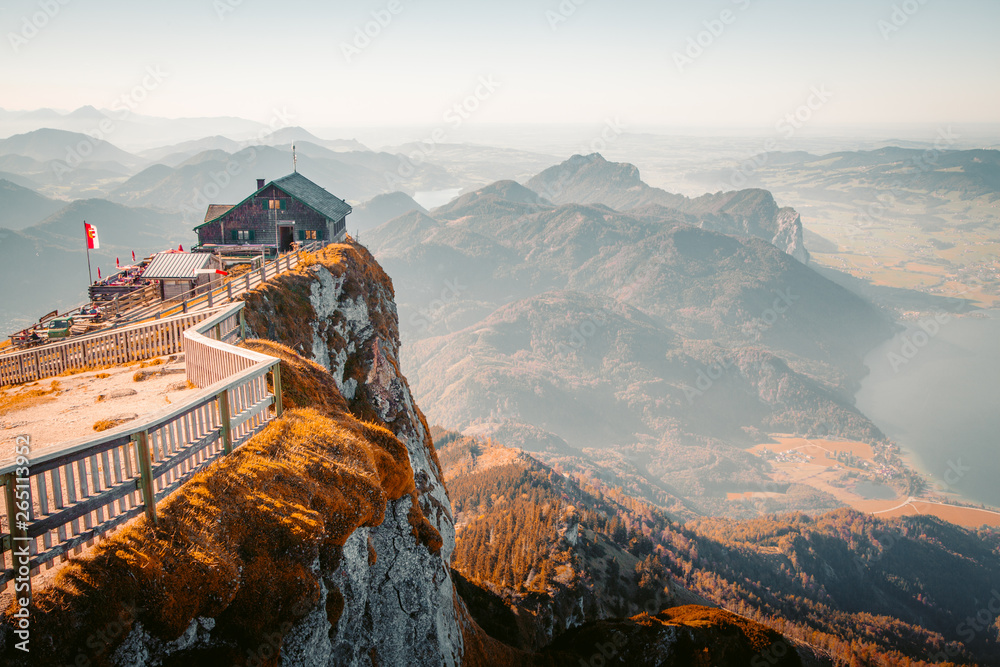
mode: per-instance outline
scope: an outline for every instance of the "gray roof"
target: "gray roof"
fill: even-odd
[[[300,174],[296,172],[266,184],[264,188],[274,185],[288,194],[331,220],[335,223],[353,211],[352,207],[348,204]],[[235,206],[227,205],[210,204],[203,223],[193,229],[197,230],[218,219],[233,209],[251,200],[262,189],[259,189]]]
[[[328,192],[297,172],[273,181],[274,185],[335,222],[352,212],[352,207],[342,200]]]
[[[210,253],[197,253],[165,252],[157,254],[144,271],[142,277],[146,279],[194,279],[196,275],[195,270],[208,268],[213,258]]]

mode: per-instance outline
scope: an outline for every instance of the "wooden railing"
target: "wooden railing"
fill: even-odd
[[[148,417],[138,425],[123,427],[99,437],[30,450],[20,462],[16,460],[0,468],[0,480],[5,492],[5,514],[0,535],[0,588],[28,573],[27,581],[43,567],[142,513],[155,523],[157,502],[219,456],[232,452],[282,412],[279,359],[229,345],[243,337],[242,303],[236,303],[183,332],[187,378],[201,389],[181,405]],[[268,390],[267,374],[271,374],[274,393]],[[172,324],[160,321],[159,326],[168,329]],[[26,544],[30,555],[20,556]]]
[[[149,321],[152,325],[167,318],[185,316],[193,313],[220,307],[233,302],[236,298],[281,273],[293,269],[300,263],[303,253],[319,250],[328,243],[321,241],[316,241],[307,244],[297,251],[280,256],[256,269],[238,277],[230,278],[209,290],[205,285],[163,302],[159,301],[141,308],[124,312],[124,316],[107,329],[88,336],[110,336],[126,327],[130,329],[136,324]],[[62,353],[61,348],[89,340],[91,338],[75,337],[70,342],[45,344],[26,351],[0,354],[0,386],[33,381],[56,375],[75,367],[85,367],[85,364],[58,365]],[[109,312],[127,311],[127,304],[134,305],[148,300],[149,294],[155,294],[156,286],[151,284],[133,301],[122,301],[118,309]],[[97,363],[127,363],[136,359],[127,359],[119,352],[117,357],[123,360]],[[78,313],[84,306],[80,306],[62,316]],[[115,345],[108,349],[116,350],[125,349]],[[190,327],[188,322],[180,330]],[[45,374],[37,374],[44,369]]]
[[[236,298],[283,272],[289,271],[298,265],[304,253],[316,251],[328,244],[323,241],[314,241],[293,252],[282,255],[256,269],[237,277],[228,278],[210,289],[204,285],[176,296],[166,302],[161,302],[127,314],[128,321],[139,321],[154,318],[160,318],[188,312],[197,308],[213,308],[221,304],[230,303]]]
[[[59,375],[70,370],[129,363],[158,356],[181,353],[184,344],[183,332],[197,323],[213,315],[217,311],[205,310],[119,329],[110,330],[73,338],[64,342],[0,356],[0,386],[21,384]]]

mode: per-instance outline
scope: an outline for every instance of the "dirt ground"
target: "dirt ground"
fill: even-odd
[[[64,446],[71,441],[95,437],[118,430],[128,430],[132,422],[168,408],[171,404],[183,401],[186,393],[192,392],[185,377],[183,354],[161,358],[161,364],[145,362],[51,378],[26,385],[0,389],[0,466],[12,460],[16,436],[27,435],[30,439],[31,458]],[[103,420],[119,426],[101,432],[95,431],[94,426]],[[136,382],[137,373],[144,379]]]

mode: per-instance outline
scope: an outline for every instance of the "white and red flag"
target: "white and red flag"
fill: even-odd
[[[99,249],[99,239],[96,227],[87,223],[84,223],[87,240],[87,249]]]

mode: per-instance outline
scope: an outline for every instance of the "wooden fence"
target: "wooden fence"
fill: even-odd
[[[170,318],[92,334],[70,339],[62,343],[47,345],[20,352],[0,356],[0,386],[21,384],[59,375],[69,370],[129,363],[158,356],[176,354],[183,351],[183,332],[201,321],[212,316],[215,311],[206,310],[192,313],[183,314]]]
[[[242,302],[206,318],[183,333],[189,380],[202,388],[183,404],[146,418],[142,423],[120,428],[96,438],[39,448],[0,468],[0,483],[5,489],[5,513],[0,542],[0,588],[16,579],[19,585],[68,554],[141,513],[156,521],[156,503],[222,454],[229,454],[281,413],[279,359],[229,345],[243,337]],[[268,390],[267,374],[271,374],[274,393]],[[158,326],[171,329],[173,322],[158,322]],[[26,546],[29,556],[22,557]]]
[[[205,313],[233,302],[236,298],[281,273],[297,267],[304,253],[315,251],[325,246],[327,242],[315,241],[294,252],[283,255],[253,271],[227,280],[210,290],[203,286],[165,302],[158,302],[131,312],[113,328],[60,343],[50,343],[24,351],[0,355],[0,386],[20,384],[58,375],[68,370],[90,366],[127,363],[155,356],[181,352],[181,333],[211,313]],[[174,319],[179,323],[168,330],[159,326]]]
[[[169,301],[157,303],[128,314],[128,321],[134,321],[165,317],[181,313],[186,313],[199,308],[214,308],[221,304],[230,303],[237,297],[253,289],[279,274],[290,270],[298,266],[304,253],[317,251],[328,244],[323,241],[313,241],[296,251],[282,255],[256,269],[237,277],[228,278],[210,289],[204,285],[170,299]]]

